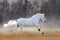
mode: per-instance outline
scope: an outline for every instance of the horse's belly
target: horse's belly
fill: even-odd
[[[22,26],[29,27],[30,25],[30,27],[35,25],[31,22],[20,22],[19,25]]]
[[[29,27],[35,26],[32,24],[26,24],[22,26]]]
[[[33,22],[25,22],[23,25],[27,27],[29,26],[33,26]]]

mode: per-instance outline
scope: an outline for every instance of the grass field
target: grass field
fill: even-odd
[[[60,33],[54,33],[56,34],[51,33],[42,35],[42,34],[35,33],[27,32],[23,32],[21,33],[17,33],[9,34],[11,33],[5,34],[0,34],[0,40],[60,40]],[[59,34],[59,35],[58,36],[58,34]]]
[[[20,32],[17,30],[15,33],[10,33],[10,32],[7,32],[7,33],[0,33],[0,40],[60,40],[60,31],[59,31],[60,29],[58,29],[56,30],[56,29],[46,29],[42,31],[44,32],[44,34],[40,34],[40,32],[36,31],[34,28],[33,30],[30,30],[30,28],[29,29],[24,29],[24,31],[23,32]],[[26,30],[30,30],[30,31],[26,31]],[[4,31],[2,30],[2,31]],[[34,31],[35,30],[35,31]],[[35,31],[36,31],[36,32]]]

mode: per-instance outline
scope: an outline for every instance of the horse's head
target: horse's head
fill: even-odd
[[[40,19],[44,22],[46,22],[47,21],[45,15],[46,14],[41,14]]]
[[[44,21],[42,22],[46,22],[47,21],[44,13],[43,14],[39,13],[35,14],[37,15],[38,19]]]
[[[42,20],[44,22],[46,22],[47,21],[44,13],[43,14],[39,13],[35,14],[37,15],[32,16],[32,19],[37,20],[37,21]]]

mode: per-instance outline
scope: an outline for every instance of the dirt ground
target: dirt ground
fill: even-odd
[[[17,29],[16,32],[12,33],[9,32],[5,33],[0,33],[0,40],[60,40],[60,30],[59,32],[60,29],[56,30],[57,29],[49,29],[51,30],[46,29],[41,32],[44,32],[44,34],[42,34],[34,29],[31,31],[30,29],[31,28],[27,29],[23,29],[26,30],[22,32],[19,32]],[[30,30],[30,31],[26,31],[27,30]],[[3,31],[3,30],[2,29],[2,31]]]

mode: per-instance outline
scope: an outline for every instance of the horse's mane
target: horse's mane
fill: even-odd
[[[42,13],[38,13],[32,16],[32,17],[40,15]]]

